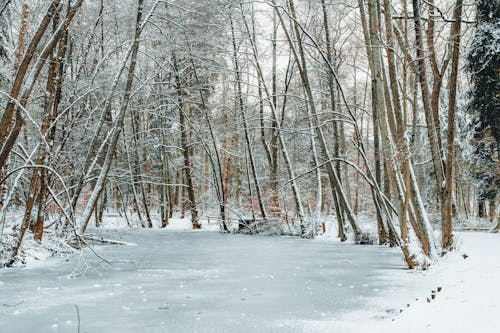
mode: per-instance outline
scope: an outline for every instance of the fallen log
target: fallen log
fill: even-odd
[[[97,237],[84,235],[83,238],[84,239],[88,241],[98,242],[100,243],[114,245],[137,246],[135,245],[137,244],[128,242],[114,240],[110,239],[106,239],[102,237]]]

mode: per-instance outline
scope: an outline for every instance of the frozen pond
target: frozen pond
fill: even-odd
[[[362,246],[288,238],[225,235],[214,232],[171,232],[143,230],[105,231],[105,237],[132,242],[138,246],[98,246],[99,251],[108,258],[121,261],[108,266],[87,251],[66,261],[54,260],[40,268],[0,270],[0,332],[78,332],[77,305],[80,316],[80,332],[96,333],[105,332],[302,332],[303,328],[293,322],[300,321],[334,320],[349,312],[369,309],[368,301],[383,295],[384,291],[395,287],[382,278],[405,269],[398,250],[374,246]],[[86,269],[82,259],[91,267]]]

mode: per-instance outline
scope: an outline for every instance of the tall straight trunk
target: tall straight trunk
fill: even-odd
[[[296,180],[294,168],[288,152],[287,146],[282,133],[282,122],[276,122],[276,128],[283,158],[290,182],[293,196],[298,217],[301,225],[305,225],[305,215],[300,192]],[[252,49],[252,54],[254,59],[257,72],[259,79],[261,80],[264,91],[267,97],[270,98],[270,92],[266,84],[265,85],[263,70],[259,62],[255,39],[250,38],[250,41]],[[250,30],[248,26],[248,23],[245,18],[241,1],[240,2],[240,10],[247,34],[250,34]],[[276,119],[278,119],[278,112],[274,104],[270,103],[271,112]]]
[[[229,197],[229,190],[231,187],[230,181],[231,167],[232,160],[227,152],[229,148],[228,139],[229,133],[223,136],[222,147],[223,151],[221,161],[222,164],[221,183],[223,183],[222,204],[226,207],[228,203]],[[227,88],[226,83],[224,83],[223,96],[223,106],[222,110],[223,112],[222,117],[224,128],[228,128],[228,117],[227,94]],[[231,135],[235,135],[232,132]]]
[[[189,121],[189,117],[184,108],[183,91],[184,87],[180,75],[181,75],[175,54],[173,57],[173,64],[176,72],[175,74],[176,82],[177,100],[179,111],[179,123],[181,131],[181,147],[183,151],[184,171],[184,175],[186,182],[191,215],[191,221],[193,229],[199,229],[202,227],[199,223],[198,210],[194,186],[192,176],[193,172],[191,162],[191,146],[189,142],[188,133],[191,124],[188,124]],[[181,208],[183,209],[185,203],[181,201]],[[187,189],[183,188],[183,192]],[[185,121],[187,117],[188,121]]]
[[[372,78],[371,90],[372,110],[373,140],[374,148],[375,172],[375,179],[378,185],[382,187],[382,161],[380,127],[380,117],[379,100],[378,102],[376,87]],[[360,9],[360,13],[363,33],[365,42],[367,55],[369,59],[372,59],[371,37],[369,33],[371,30],[366,18],[364,0],[358,0],[358,4]],[[388,237],[388,233],[384,225],[382,213],[379,208],[379,205],[376,205],[377,228],[379,243],[384,245],[387,241]],[[374,196],[374,201],[378,200]]]
[[[132,167],[134,183],[132,186],[137,187],[141,197],[142,208],[144,209],[144,214],[146,218],[147,225],[150,229],[153,227],[152,220],[150,214],[146,192],[144,184],[143,173],[143,167],[141,166],[140,151],[142,150],[139,146],[138,140],[140,135],[141,125],[140,117],[136,110],[132,109],[131,115],[132,121],[132,139],[134,147],[132,150],[133,158],[133,167]],[[141,209],[138,206],[137,209]]]
[[[158,116],[157,119],[158,122],[161,127],[160,137],[160,141],[162,145],[160,153],[161,167],[161,181],[159,187],[160,196],[161,226],[163,228],[169,224],[169,220],[171,212],[172,204],[171,187],[171,183],[176,182],[171,180],[170,174],[169,155],[167,148],[168,143],[167,138],[167,134],[165,129],[168,128],[165,122],[165,116]],[[158,95],[161,96],[161,90]]]
[[[326,53],[327,59],[330,64],[334,65],[334,61],[332,55],[332,48],[329,29],[330,30],[325,0],[321,0],[323,15],[323,26],[325,31]],[[338,226],[338,236],[343,242],[346,238],[344,232],[344,213],[340,205],[337,194],[333,192],[333,198],[335,206]],[[328,70],[327,75],[330,101],[330,105],[333,117],[339,117],[336,113],[336,85],[332,73]],[[334,138],[334,152],[333,156],[336,158],[340,158],[340,153],[341,139],[339,135],[339,122],[335,121],[333,124]],[[340,161],[336,161],[335,164],[336,171],[339,178],[339,182],[342,183],[342,175],[340,165]]]
[[[171,199],[169,195],[170,194],[168,189],[170,185],[161,184],[159,185],[160,197],[160,207],[161,223],[161,227],[164,228],[169,224],[170,210],[170,203]],[[163,147],[161,153],[161,179],[163,183],[170,184],[170,179],[168,169],[169,169],[167,153]]]
[[[272,174],[273,157],[271,151],[270,145],[267,141],[265,118],[264,111],[264,101],[262,88],[262,84],[260,78],[258,80],[258,86],[259,108],[260,130],[261,145],[262,144],[267,160],[269,166],[270,172],[270,178],[272,177],[271,172]]]
[[[459,60],[461,32],[461,23],[463,0],[456,0],[455,6],[453,12],[454,21],[450,29],[450,34],[452,46],[452,57],[451,70],[449,82],[449,99],[448,122],[447,150],[446,165],[445,171],[446,173],[446,183],[444,197],[445,215],[442,224],[442,248],[445,251],[451,247],[453,243],[452,222],[453,213],[452,209],[453,199],[453,176],[455,148],[455,126],[457,95],[457,84]]]
[[[449,60],[445,60],[441,70],[439,67],[435,47],[435,7],[434,0],[428,0],[429,10],[429,16],[427,26],[427,45],[429,53],[428,58],[429,60],[433,78],[431,94],[431,105],[434,124],[436,131],[436,140],[440,151],[440,155],[444,158],[443,147],[443,141],[441,133],[440,108],[440,98],[443,81],[443,75],[446,69]]]
[[[278,120],[272,112],[270,149],[271,157],[270,180],[273,210],[278,213],[279,209],[279,198],[278,183],[279,161],[279,147],[277,126]],[[278,26],[277,24],[276,13],[273,12],[273,25],[272,48],[272,102],[275,109],[278,109],[277,74],[277,32]]]
[[[405,122],[402,113],[401,101],[396,70],[397,72],[396,60],[394,50],[394,29],[392,21],[392,9],[391,0],[384,0],[384,17],[387,42],[388,47],[386,47],[387,57],[388,71],[390,83],[390,90],[385,85],[388,107],[388,116],[390,121],[393,143],[396,148],[405,143]],[[400,201],[400,212],[401,230],[406,232],[405,220],[409,203],[409,186],[410,186],[407,167],[405,164],[410,162],[406,159],[403,163],[403,172],[402,181],[405,185],[406,193],[403,200],[403,196],[400,192],[398,198]],[[406,238],[402,237],[405,242]],[[390,238],[392,242],[393,237]]]
[[[431,154],[438,191],[442,205],[442,200],[444,173],[437,133],[437,128],[436,128],[430,100],[430,96],[427,75],[427,71],[426,67],[423,40],[423,32],[421,20],[421,4],[420,0],[413,0],[413,5],[415,34],[416,56],[418,66],[418,74],[419,78],[423,104],[426,121],[428,138],[430,144]]]
[[[241,79],[241,75],[239,63],[238,58],[236,42],[233,23],[231,17],[230,21],[233,51],[233,64],[235,69],[236,87],[237,89],[236,94],[237,102],[240,113],[242,120],[249,161],[250,163],[251,172],[256,191],[260,212],[263,219],[267,219],[267,214],[264,206],[260,184],[257,174],[256,169],[252,146],[250,142],[249,134],[244,105],[242,94]]]
[[[223,177],[223,173],[224,173],[221,159],[211,119],[209,114],[209,110],[206,104],[205,97],[202,90],[199,90],[202,108],[205,120],[208,126],[208,127],[213,148],[213,154],[210,151],[209,145],[205,145],[205,152],[206,180],[207,193],[209,189],[209,180],[208,171],[209,165],[211,166],[215,191],[218,199],[222,231],[229,232],[229,229],[226,222],[226,206],[227,200],[225,197],[227,193],[225,186],[226,186]],[[200,85],[201,83],[199,79],[195,62],[191,58],[191,63],[194,76],[196,80],[196,84]],[[215,161],[213,156],[212,155],[215,155]]]
[[[375,145],[380,147],[375,148],[376,169],[380,174],[376,173],[377,181],[382,186],[382,171],[385,170],[384,188],[386,195],[390,194],[390,181],[388,177],[387,163],[388,159],[384,163],[384,156],[390,152],[388,142],[388,137],[386,123],[386,102],[384,94],[383,78],[382,77],[381,49],[382,45],[380,41],[378,17],[378,1],[372,0],[368,0],[368,17],[369,39],[367,43],[370,47],[370,51],[369,56],[372,75],[372,103],[373,123],[375,139]],[[379,229],[379,243],[383,244],[388,241],[388,235],[385,230],[384,224],[379,221],[378,227]]]
[[[334,66],[335,64],[332,54],[332,45],[330,35],[330,30],[327,11],[326,7],[325,0],[321,0],[322,9],[323,15],[323,27],[325,32],[326,55],[328,62]],[[332,73],[328,70],[327,75],[330,103],[331,110],[334,117],[338,117],[336,108],[336,87],[334,79]],[[336,158],[340,157],[340,143],[341,139],[339,135],[339,125],[340,125],[338,121],[333,121],[334,147],[334,152],[333,156]],[[340,168],[340,163],[338,160],[335,165],[339,179],[342,183]]]
[[[53,122],[57,119],[64,75],[64,58],[66,53],[67,33],[65,30],[58,44],[57,52],[51,56],[48,79],[46,88],[47,94],[45,105],[46,112],[42,129],[43,138],[40,149],[39,165],[47,165],[51,155],[50,151],[52,150],[55,137],[56,126]],[[35,239],[41,241],[42,239],[45,215],[47,189],[49,181],[47,169],[39,169],[36,174],[40,177],[40,189],[37,202],[38,210],[35,232]],[[59,23],[59,12],[54,16],[53,23],[53,29],[56,30]]]
[[[128,145],[125,133],[125,129],[122,129],[123,133],[123,144],[126,157],[127,161],[128,169],[130,177],[130,183],[129,187],[131,188],[132,194],[132,206],[136,213],[140,223],[142,227],[145,227],[142,214],[140,204],[139,194],[135,185],[136,181],[133,163],[130,156],[131,152]],[[92,185],[95,186],[95,181]]]
[[[314,133],[314,129],[312,119],[312,115],[307,107],[308,111],[309,127],[310,142],[312,153],[313,164],[315,169],[316,177],[316,204],[315,209],[313,214],[312,237],[314,237],[317,231],[318,226],[320,221],[322,204],[322,186],[321,171],[315,139]],[[345,235],[343,235],[343,239],[341,240],[345,240]]]

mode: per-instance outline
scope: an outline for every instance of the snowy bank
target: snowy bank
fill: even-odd
[[[428,302],[425,297],[421,299],[409,309],[396,318],[392,324],[387,326],[394,332],[424,332],[496,332],[500,331],[500,320],[498,316],[500,309],[500,286],[499,282],[500,272],[500,235],[487,233],[458,233],[457,236],[462,245],[458,252],[444,259],[440,265],[435,268],[439,286],[442,286],[442,291],[438,293],[435,299]]]
[[[370,311],[357,311],[335,319],[302,323],[304,332],[357,332],[361,331],[390,333],[433,332],[445,333],[470,332],[498,332],[500,328],[500,319],[498,318],[500,294],[500,285],[498,281],[500,274],[500,261],[498,257],[500,250],[500,234],[462,232],[456,234],[458,249],[444,258],[428,271],[396,271],[386,278],[388,284],[394,284],[390,291],[371,301]]]

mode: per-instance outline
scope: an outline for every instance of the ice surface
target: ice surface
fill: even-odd
[[[134,243],[138,246],[102,246],[97,248],[105,257],[120,261],[109,265],[99,260],[88,251],[70,258],[67,262],[56,261],[52,264],[27,270],[19,268],[0,271],[0,332],[77,332],[76,304],[79,310],[83,332],[303,332],[303,322],[327,320],[331,321],[353,311],[372,310],[373,300],[385,293],[393,293],[400,288],[411,288],[407,281],[387,281],[387,276],[406,273],[397,249],[374,246],[364,246],[282,237],[265,237],[221,234],[216,232],[170,232],[154,230],[106,231],[99,236]]]

